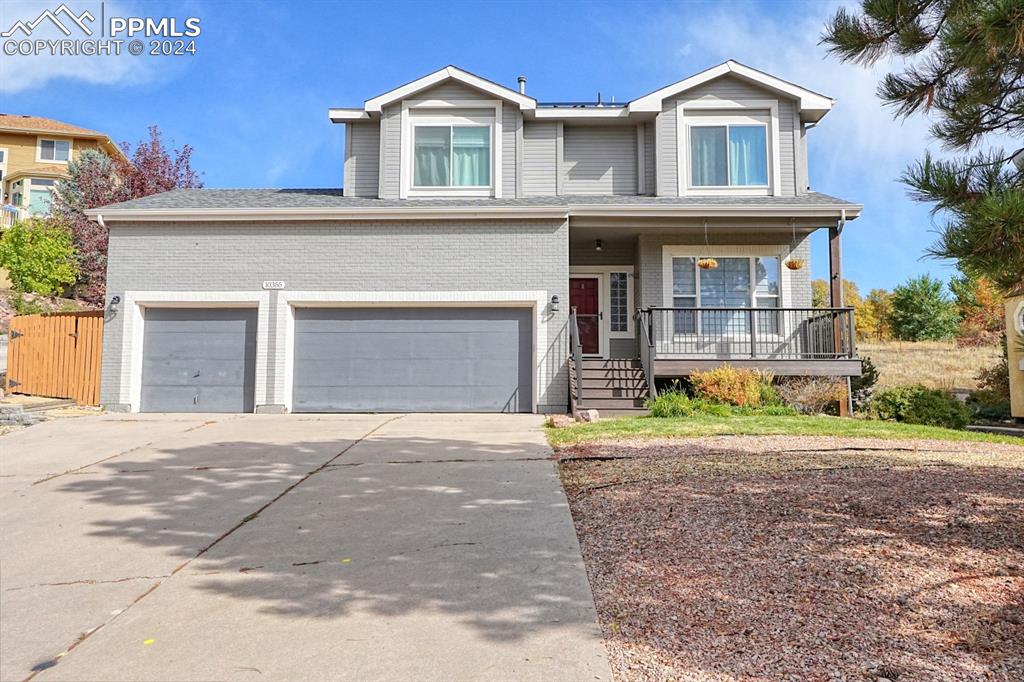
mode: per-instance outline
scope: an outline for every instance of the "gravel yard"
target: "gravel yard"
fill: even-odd
[[[1019,680],[1024,679],[1024,447],[997,444],[769,436],[730,436],[709,438],[619,441],[576,445],[559,450],[562,479],[570,501],[613,669],[618,680]]]

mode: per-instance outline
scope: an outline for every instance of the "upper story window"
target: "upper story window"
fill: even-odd
[[[414,125],[413,188],[457,187],[491,187],[491,127],[475,125]]]
[[[694,125],[690,126],[691,187],[722,187],[745,186],[768,187],[768,165],[767,126],[763,124],[716,125],[714,126]]]
[[[501,180],[502,147],[501,103],[482,100],[429,99],[403,101],[401,132],[401,179],[400,194],[402,198],[425,197],[501,197]]]
[[[39,138],[38,147],[38,161],[68,162],[70,158],[71,148],[71,142],[67,140],[56,140]]]

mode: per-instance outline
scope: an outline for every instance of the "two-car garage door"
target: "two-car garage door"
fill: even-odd
[[[292,412],[430,411],[527,412],[532,411],[532,309],[523,308],[295,308],[294,315]],[[254,405],[257,310],[238,308],[152,308],[145,311],[141,407],[142,411],[195,412],[252,412]]]
[[[295,312],[293,412],[431,411],[528,412],[532,409],[532,310],[524,308],[297,308]]]

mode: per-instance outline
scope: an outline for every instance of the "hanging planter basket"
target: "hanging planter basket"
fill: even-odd
[[[714,269],[718,267],[718,262],[716,259],[708,257],[709,258],[701,258],[697,260],[696,265],[700,268],[706,270]]]
[[[792,258],[785,261],[785,264],[787,268],[794,271],[803,269],[806,265],[805,259],[799,258]]]

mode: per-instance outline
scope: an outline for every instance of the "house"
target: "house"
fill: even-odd
[[[106,134],[51,119],[26,115],[0,114],[0,192],[5,209],[2,226],[8,226],[18,219],[28,216],[48,214],[52,190],[57,180],[67,176],[67,162],[76,159],[84,149],[98,149],[113,157],[124,155]]]
[[[840,235],[862,206],[808,190],[807,149],[811,131],[833,107],[833,99],[731,60],[625,103],[541,103],[526,93],[524,77],[514,90],[450,65],[369,99],[361,107],[329,109],[330,121],[345,126],[344,189],[176,190],[93,210],[89,214],[109,228],[108,300],[101,397],[108,409],[136,411],[334,412],[339,411],[464,411],[565,412],[570,405],[610,412],[640,408],[657,381],[728,362],[789,375],[856,376],[861,370],[853,345],[853,317],[840,301]],[[828,229],[831,245],[832,309],[811,308],[808,235]]]
[[[1006,299],[1005,303],[1008,361],[1011,402],[1011,415],[1018,419],[1024,420],[1024,296],[1017,296]]]

